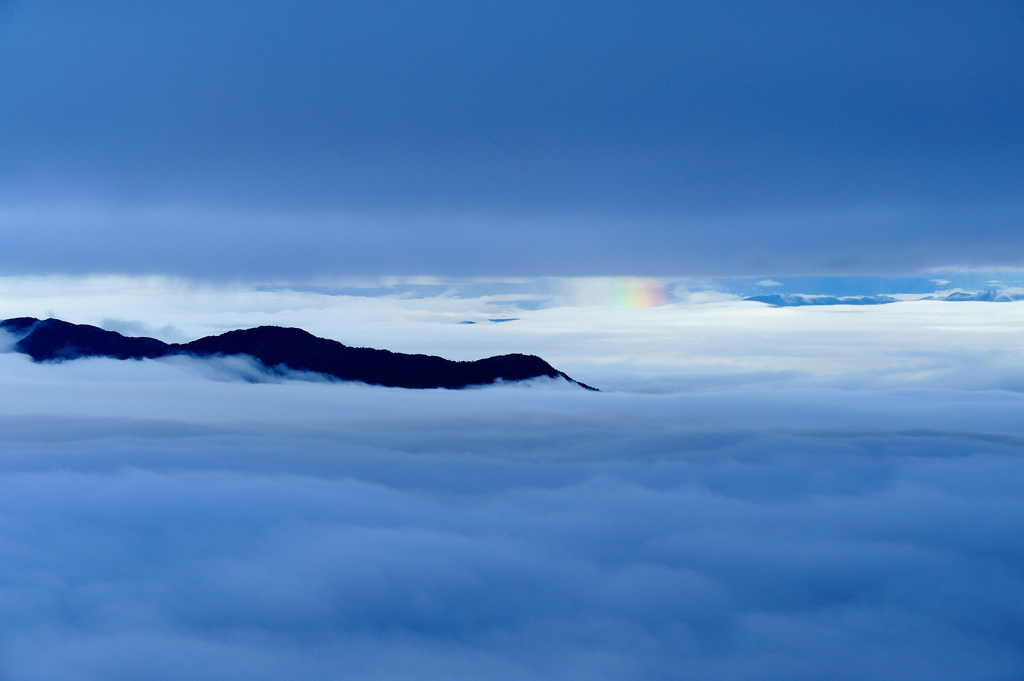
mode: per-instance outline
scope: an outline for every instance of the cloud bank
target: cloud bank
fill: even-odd
[[[949,273],[956,286],[919,278],[838,278],[787,280],[776,291],[839,296],[887,295],[900,302],[871,306],[813,306],[774,308],[740,298],[765,289],[754,280],[668,280],[617,278],[486,280],[405,279],[327,280],[315,285],[219,285],[153,277],[0,277],[0,317],[53,317],[178,343],[235,329],[269,325],[295,327],[357,347],[372,347],[465,360],[518,352],[537,355],[577,379],[605,390],[659,392],[793,386],[886,389],[916,388],[1021,390],[1024,385],[1024,345],[1018,332],[1024,320],[1024,302],[949,301],[920,299],[951,292],[999,289],[1009,297],[1024,293],[1024,281],[1018,271],[995,273]]]
[[[666,395],[600,394],[535,387],[420,392],[335,384],[214,382],[179,364],[94,360],[44,367],[4,354],[0,424],[1,665],[5,678],[437,678],[1008,679],[1024,672],[1020,613],[1024,607],[1021,396],[1017,393],[945,391],[742,390]]]
[[[350,343],[471,358],[508,351],[535,352],[604,389],[596,394],[546,382],[453,391],[408,391],[271,376],[243,358],[122,361],[95,358],[40,365],[15,352],[0,353],[0,673],[4,678],[475,679],[1012,679],[1024,673],[1020,612],[1024,611],[1024,444],[1020,302],[906,300],[882,306],[774,308],[694,285],[648,307],[629,307],[660,285],[657,281],[365,282],[350,286],[213,286],[154,279],[9,278],[0,281],[2,316],[54,314],[131,331],[197,336],[257,324],[297,325]]]

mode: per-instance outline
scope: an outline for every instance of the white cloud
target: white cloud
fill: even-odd
[[[827,385],[865,388],[922,387],[1019,389],[1024,383],[1024,340],[1018,332],[1024,322],[1024,303],[905,301],[887,306],[774,308],[711,292],[683,296],[675,303],[654,307],[622,309],[578,298],[579,291],[601,288],[595,281],[469,282],[419,281],[430,290],[416,294],[387,295],[387,288],[356,282],[373,295],[328,295],[322,292],[237,285],[216,286],[162,279],[41,277],[0,279],[0,317],[51,314],[74,322],[111,325],[111,320],[129,320],[134,329],[172,332],[180,340],[265,324],[299,327],[349,344],[470,359],[511,352],[537,354],[581,381],[607,389],[650,392],[719,388],[740,385]],[[464,320],[517,317],[513,324],[459,324]],[[518,307],[526,296],[544,303],[534,308]]]
[[[796,668],[810,678],[1002,678],[1024,670],[1016,629],[1024,591],[1020,574],[1024,429],[1019,418],[1024,398],[1014,393],[938,391],[746,390],[654,396],[550,390],[413,391],[314,383],[251,384],[210,381],[176,364],[95,360],[39,367],[4,354],[0,473],[0,588],[4,677],[23,680],[75,668],[83,679],[123,676],[162,678],[415,678],[649,678],[690,670],[702,678],[789,678]]]
[[[583,679],[679,678],[997,679],[1020,677],[1019,614],[1024,606],[1024,503],[1024,394],[1003,389],[1020,374],[1019,304],[917,302],[864,310],[768,308],[724,301],[627,310],[569,306],[516,312],[516,324],[464,326],[445,321],[488,304],[476,298],[393,299],[222,289],[181,294],[158,287],[142,293],[38,292],[40,304],[100,313],[193,331],[254,322],[293,324],[377,345],[479,356],[498,349],[535,351],[609,390],[598,394],[540,383],[462,391],[411,391],[350,384],[272,379],[243,359],[136,361],[93,359],[40,365],[17,353],[0,354],[0,673],[14,681],[77,674],[77,678],[408,678]]]

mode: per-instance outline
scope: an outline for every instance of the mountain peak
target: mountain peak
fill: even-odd
[[[14,345],[15,350],[29,355],[34,361],[59,361],[96,356],[120,359],[149,359],[173,355],[190,355],[198,357],[244,355],[253,357],[270,370],[281,368],[319,373],[344,381],[356,381],[377,385],[420,389],[437,388],[455,389],[504,381],[518,381],[541,377],[562,378],[589,390],[597,390],[567,376],[537,356],[514,353],[472,361],[455,361],[436,356],[396,353],[381,349],[351,347],[334,340],[317,337],[300,328],[266,326],[235,330],[182,344],[169,344],[149,337],[131,337],[89,325],[74,324],[58,319],[41,320],[24,317],[0,321],[0,327],[21,337]]]

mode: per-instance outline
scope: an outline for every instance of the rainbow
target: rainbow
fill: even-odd
[[[654,307],[668,304],[668,295],[664,287],[661,283],[654,280],[630,277],[616,277],[605,279],[608,290],[608,296],[614,306],[618,308],[631,308]]]

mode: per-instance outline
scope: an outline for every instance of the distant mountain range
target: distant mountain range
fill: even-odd
[[[777,307],[800,306],[843,305],[877,305],[897,302],[897,299],[889,296],[839,297],[827,296],[815,296],[776,294],[774,295],[764,295],[748,297],[743,300],[765,303]]]
[[[13,347],[38,362],[70,360],[83,357],[106,357],[118,359],[152,359],[176,355],[189,355],[197,357],[248,355],[259,361],[270,371],[285,369],[314,372],[345,381],[356,381],[375,385],[420,389],[440,388],[455,389],[504,381],[518,381],[541,377],[562,378],[589,390],[597,390],[573,379],[536,356],[519,354],[501,355],[473,361],[454,361],[435,356],[397,353],[378,349],[350,347],[336,341],[317,337],[301,329],[268,326],[232,331],[182,344],[169,344],[149,337],[130,337],[94,326],[75,324],[60,320],[23,317],[0,321],[0,328],[20,337]]]
[[[899,302],[898,298],[882,295],[877,295],[857,297],[853,296],[841,297],[817,295],[783,294],[760,295],[743,298],[747,301],[761,302],[776,307],[806,306],[847,305],[879,305]],[[1010,302],[1024,299],[1022,295],[990,290],[970,293],[956,292],[941,296],[926,296],[916,300],[963,301]]]
[[[986,290],[988,291],[973,292],[969,293],[963,292],[956,292],[943,296],[930,296],[922,299],[927,300],[962,301],[1004,302],[1011,302],[1024,299],[1023,295],[994,290]]]

